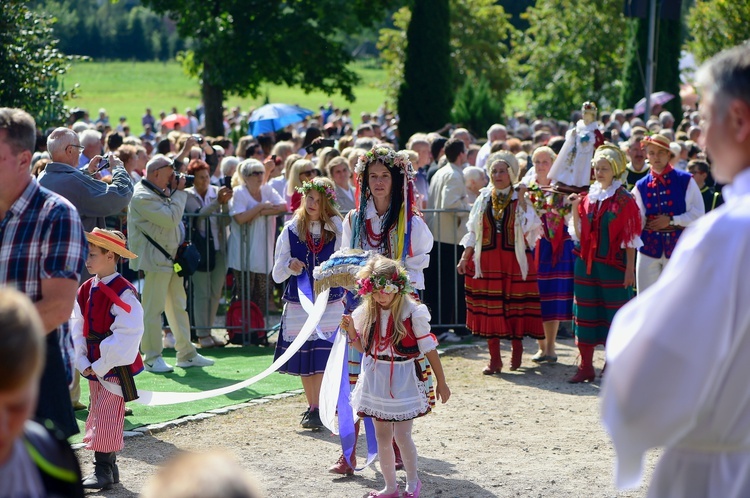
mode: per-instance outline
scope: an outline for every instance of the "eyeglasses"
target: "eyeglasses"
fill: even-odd
[[[252,171],[246,175],[246,177],[259,176],[264,174],[264,172],[260,171]]]
[[[308,177],[314,176],[315,173],[314,170],[306,170],[308,171],[303,171],[299,173],[299,174],[303,176]]]
[[[85,148],[85,147],[81,145],[70,144],[66,147],[74,147],[80,151],[84,150]]]

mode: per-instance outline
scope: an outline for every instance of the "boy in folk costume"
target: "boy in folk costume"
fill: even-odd
[[[124,403],[138,397],[132,376],[144,370],[139,353],[139,346],[143,331],[143,311],[137,291],[130,283],[115,270],[120,257],[133,258],[138,256],[126,249],[126,240],[121,232],[96,228],[86,235],[89,242],[89,253],[86,263],[87,270],[95,276],[88,280],[79,288],[72,319],[72,329],[76,355],[76,366],[83,376],[89,379],[90,403],[84,440],[86,448],[95,452],[95,472],[83,479],[83,487],[89,489],[107,489],[119,481],[119,471],[116,464],[116,452],[123,448]],[[100,379],[122,386],[122,395],[113,394],[103,386]]]

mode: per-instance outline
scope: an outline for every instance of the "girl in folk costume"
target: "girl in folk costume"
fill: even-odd
[[[421,484],[417,474],[417,452],[411,435],[413,419],[428,413],[431,409],[425,373],[417,360],[424,355],[428,358],[437,382],[436,395],[444,403],[448,401],[450,394],[436,348],[439,342],[430,331],[430,315],[425,305],[417,303],[410,295],[410,279],[404,268],[395,261],[378,255],[368,261],[358,275],[358,294],[364,299],[353,313],[342,317],[342,329],[347,333],[351,346],[364,355],[361,372],[351,398],[352,406],[359,417],[374,417],[381,471],[385,480],[385,488],[379,491],[371,491],[368,496],[391,497],[419,497]],[[405,494],[399,494],[396,477],[395,456],[391,442],[394,437],[400,449],[407,477]]]
[[[520,368],[523,351],[523,337],[527,335],[537,339],[544,339],[536,271],[531,251],[540,235],[541,221],[525,197],[526,186],[521,186],[517,194],[512,185],[518,170],[518,164],[514,155],[506,150],[491,154],[486,164],[492,184],[480,190],[480,194],[473,206],[467,223],[468,233],[460,242],[465,248],[457,268],[458,273],[466,276],[467,328],[475,335],[488,339],[490,362],[483,371],[486,376],[501,372],[500,339],[511,339],[512,350],[511,371]]]
[[[401,261],[406,269],[411,287],[417,290],[424,290],[424,270],[429,264],[429,253],[433,244],[433,236],[422,218],[415,201],[414,169],[406,154],[383,145],[377,145],[359,157],[355,170],[357,178],[357,209],[348,213],[343,224],[342,247],[375,251],[389,258]],[[359,373],[361,356],[355,349],[349,348],[349,369],[350,385],[353,386]],[[343,454],[329,470],[334,473],[352,475],[353,471]],[[347,298],[347,311],[351,312],[357,305],[357,297],[349,294]],[[429,365],[423,361],[423,369],[430,375]],[[354,454],[352,454],[352,465],[356,465]],[[358,423],[355,427],[355,435],[359,429]],[[400,459],[397,452],[397,468]]]
[[[542,222],[542,236],[537,243],[534,253],[541,306],[541,313],[545,338],[539,341],[539,351],[532,357],[532,361],[539,363],[547,362],[552,363],[558,361],[555,346],[559,322],[572,320],[573,288],[573,270],[575,258],[573,254],[573,243],[568,232],[567,226],[571,215],[571,206],[566,195],[550,189],[551,182],[548,176],[551,165],[556,157],[554,151],[546,145],[538,148],[531,154],[534,167],[523,181],[529,188],[527,196]]]
[[[580,352],[581,362],[577,372],[568,382],[577,383],[594,380],[593,354],[596,345],[605,345],[611,322],[618,310],[632,298],[635,281],[635,250],[642,245],[640,237],[641,221],[638,207],[633,197],[617,179],[625,172],[626,162],[624,153],[616,146],[605,144],[597,149],[592,161],[596,179],[586,195],[572,194],[569,198],[573,206],[570,233],[580,245],[574,271],[574,301],[573,308],[576,342]]]
[[[94,473],[84,478],[83,487],[89,489],[108,489],[115,483],[119,483],[119,470],[116,464],[116,453],[124,447],[123,432],[125,402],[138,398],[133,376],[143,370],[143,365],[139,352],[139,346],[143,331],[143,312],[136,289],[115,270],[120,257],[133,258],[138,256],[126,249],[126,240],[121,232],[96,228],[86,236],[89,242],[89,252],[86,262],[87,270],[95,276],[85,282],[79,288],[71,322],[75,353],[76,369],[89,380],[90,402],[84,441],[86,448],[95,452],[95,464]],[[122,395],[114,394],[102,386],[100,378],[121,386]]]
[[[305,182],[297,189],[301,196],[301,203],[291,220],[286,223],[276,242],[273,276],[275,282],[281,283],[288,279],[283,298],[285,304],[281,321],[281,331],[275,352],[275,359],[284,353],[302,328],[307,318],[307,313],[303,310],[298,293],[299,276],[305,273],[308,286],[313,283],[312,272],[315,267],[327,259],[341,246],[341,216],[337,209],[333,183],[328,178],[316,178]],[[303,428],[318,429],[323,428],[318,409],[318,401],[323,375],[332,345],[327,339],[335,332],[344,309],[342,300],[343,288],[333,288],[330,293],[326,310],[318,327],[322,337],[316,334],[312,335],[303,346],[279,371],[301,377],[309,408],[303,415],[301,423]]]

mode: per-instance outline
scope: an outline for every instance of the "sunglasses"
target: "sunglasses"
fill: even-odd
[[[316,173],[312,170],[306,170],[308,171],[303,171],[299,173],[301,175],[306,177],[310,177],[314,175]]]
[[[264,172],[260,171],[252,171],[246,175],[247,177],[258,176],[263,175]]]

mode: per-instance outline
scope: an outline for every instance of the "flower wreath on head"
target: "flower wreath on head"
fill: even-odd
[[[372,276],[357,280],[357,294],[361,297],[376,291],[387,294],[397,293],[402,295],[412,293],[412,289],[408,275],[405,270],[397,271],[393,273],[391,277],[387,278],[383,276],[377,277]]]
[[[416,173],[406,152],[397,152],[392,148],[384,146],[375,146],[369,151],[360,156],[354,171],[361,178],[367,166],[375,162],[379,161],[390,168],[398,168],[401,173],[411,179],[415,177]]]
[[[304,197],[309,192],[314,189],[327,198],[330,203],[334,206],[338,206],[336,194],[334,188],[327,184],[317,182],[313,181],[307,181],[303,182],[302,186],[296,188],[296,191]]]

